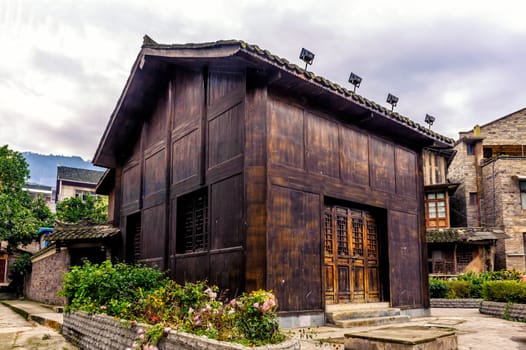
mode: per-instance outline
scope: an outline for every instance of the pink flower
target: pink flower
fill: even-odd
[[[259,303],[257,302],[253,304],[253,307],[258,308],[259,308]]]
[[[235,307],[236,305],[237,307],[237,300],[236,299],[232,299],[230,302],[230,305]]]

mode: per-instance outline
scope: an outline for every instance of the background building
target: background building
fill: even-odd
[[[449,167],[448,179],[461,184],[452,201],[451,207],[460,214],[457,218],[458,222],[470,227],[489,227],[503,231],[510,238],[497,240],[495,264],[495,269],[509,269],[526,270],[526,259],[525,255],[526,245],[526,109],[522,109],[482,126],[475,126],[473,130],[459,133],[459,139],[455,146],[456,153]]]

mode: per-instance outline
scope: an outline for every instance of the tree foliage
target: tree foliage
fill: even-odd
[[[87,220],[96,223],[101,223],[107,221],[107,205],[102,197],[95,197],[87,194],[84,201],[81,197],[71,197],[63,200],[57,204],[56,208],[58,220],[70,223],[75,223],[83,220]]]
[[[19,152],[10,150],[6,144],[0,148],[0,240],[8,242],[8,249],[12,250],[21,244],[24,245],[28,244],[36,238],[38,228],[44,225],[39,216],[34,215],[32,208],[40,207],[41,203],[37,203],[33,206],[28,192],[22,189],[29,177],[29,170],[28,165],[23,155]]]

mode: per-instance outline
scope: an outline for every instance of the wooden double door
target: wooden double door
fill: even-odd
[[[380,301],[380,285],[379,270],[380,266],[379,251],[379,240],[375,218],[367,211],[335,206],[326,206],[324,213],[324,251],[325,281],[325,298],[327,304],[332,304],[354,302],[375,302]]]

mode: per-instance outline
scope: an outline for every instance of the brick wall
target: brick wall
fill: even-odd
[[[25,296],[32,300],[48,304],[57,305],[65,305],[66,301],[64,297],[60,297],[56,295],[58,291],[62,289],[63,273],[69,271],[70,264],[68,250],[63,248],[58,254],[53,247],[39,256],[33,258],[32,271],[29,277],[26,281]]]
[[[483,301],[479,310],[481,312],[479,313],[495,316],[500,318],[504,318],[512,320],[521,321],[526,322],[526,304],[510,304],[502,302]]]
[[[497,250],[496,267],[526,271],[526,260],[524,248],[523,232],[526,232],[526,210],[522,210],[519,185],[516,175],[526,175],[526,158],[518,157],[498,157],[486,164],[482,168],[482,175],[483,181],[481,205],[484,221],[491,225],[502,229],[511,238],[501,241],[497,246]]]
[[[526,109],[524,109],[499,119],[485,125],[480,128],[480,136],[484,137],[484,145],[519,145],[522,143],[526,143]]]
[[[64,314],[64,319],[62,331],[65,338],[81,349],[98,350],[120,350],[131,347],[137,333],[138,326],[131,326],[129,321],[119,321],[104,315],[89,315],[84,312],[74,312]],[[287,340],[283,343],[253,348],[246,347],[236,344],[218,341],[195,335],[171,331],[168,336],[162,339],[158,346],[159,350],[189,350],[198,349],[231,350],[256,349],[290,350],[299,349],[299,342],[296,340]]]
[[[477,204],[473,205],[469,205],[469,193],[478,193],[478,162],[482,149],[481,144],[476,145],[475,150],[477,155],[467,155],[467,145],[463,142],[459,142],[455,147],[456,153],[448,169],[448,180],[453,183],[460,183],[461,185],[452,197],[452,208],[456,210],[451,213],[454,223],[459,226],[477,227],[481,226],[479,220],[479,210]]]

